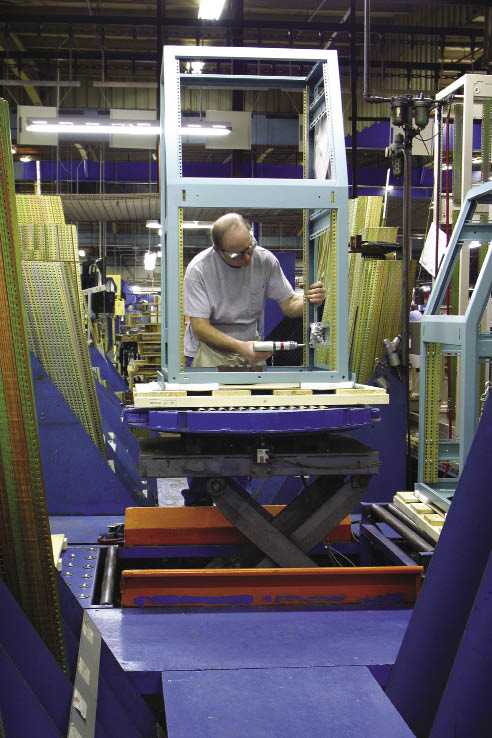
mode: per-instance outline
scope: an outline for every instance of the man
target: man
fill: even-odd
[[[192,367],[237,366],[264,363],[271,353],[253,351],[253,343],[257,338],[257,326],[267,298],[274,299],[288,318],[303,317],[303,296],[295,294],[284,274],[276,257],[269,251],[261,247],[251,235],[249,224],[238,213],[229,213],[219,218],[212,227],[212,246],[194,257],[188,266],[184,280],[184,312],[190,319],[185,332],[184,352],[187,357],[193,357]],[[320,305],[325,298],[325,286],[318,280],[304,294],[313,305]]]

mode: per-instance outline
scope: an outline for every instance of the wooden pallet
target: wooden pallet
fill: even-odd
[[[244,409],[259,407],[281,408],[294,407],[312,407],[321,408],[331,406],[362,405],[375,405],[388,404],[389,397],[385,390],[366,386],[340,388],[337,384],[306,388],[298,384],[280,388],[278,384],[266,385],[192,385],[194,386],[176,385],[164,390],[155,389],[149,391],[144,383],[135,388],[134,407],[191,408],[234,408],[239,406]]]
[[[64,534],[51,534],[51,542],[52,546],[54,563],[57,570],[60,571],[62,570],[62,561],[61,556],[63,551],[67,549],[67,539]]]
[[[413,492],[401,491],[396,493],[393,499],[394,505],[404,513],[426,533],[433,541],[437,542],[446,518],[446,514],[438,508],[430,503],[422,501],[419,493]]]

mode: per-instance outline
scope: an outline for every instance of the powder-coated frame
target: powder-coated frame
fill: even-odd
[[[297,382],[350,382],[348,359],[348,189],[340,84],[336,51],[313,50],[199,47],[164,47],[161,83],[161,220],[163,227],[162,291],[163,299],[162,328],[162,371],[159,377],[161,383],[194,384],[216,383],[229,384],[255,384]],[[316,278],[318,236],[329,230],[333,211],[337,213],[335,279],[336,283],[335,314],[330,321],[333,326],[331,341],[336,341],[336,367],[331,368],[316,361],[315,350],[309,349],[307,365],[300,367],[268,367],[261,371],[217,371],[213,369],[184,369],[182,353],[182,239],[181,220],[183,207],[218,207],[233,210],[246,206],[251,208],[304,209],[308,215],[308,250],[306,270],[310,282]],[[308,179],[304,180],[182,177],[180,87],[184,76],[187,84],[211,87],[307,89],[309,104],[308,108],[309,138],[313,139],[315,126],[326,114],[332,144],[331,179]],[[193,75],[180,73],[181,60],[222,60],[313,64],[307,77],[227,75]],[[313,147],[309,146],[307,174],[313,176]],[[314,319],[314,310],[311,306],[308,319]]]

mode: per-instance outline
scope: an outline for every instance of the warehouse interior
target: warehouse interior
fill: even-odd
[[[84,0],[0,0],[0,513],[0,738],[243,738],[247,736],[481,738],[491,732],[492,698],[489,675],[492,568],[490,476],[492,317],[492,7],[481,3],[360,0],[231,0]]]

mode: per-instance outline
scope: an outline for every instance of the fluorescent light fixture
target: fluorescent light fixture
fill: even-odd
[[[152,271],[155,269],[156,259],[156,252],[153,252],[149,251],[145,253],[144,260],[144,267],[146,271]]]
[[[142,292],[142,287],[139,285],[132,285],[131,288],[132,292],[136,294]]]
[[[200,0],[200,4],[199,8],[198,17],[199,19],[218,20],[222,13],[225,4],[225,0]]]
[[[188,61],[186,65],[186,70],[188,73],[195,74],[202,74],[204,65],[204,61]]]
[[[182,223],[182,229],[209,229],[213,226],[213,222],[201,221],[186,221]]]
[[[232,125],[225,123],[185,123],[180,127],[179,132],[181,135],[192,136],[222,136],[229,135],[232,131]]]
[[[87,254],[85,254],[85,250],[79,249],[78,251],[78,255],[81,257],[83,257]]]
[[[79,118],[74,120],[57,118],[46,120],[42,120],[30,117],[26,118],[26,131],[41,133],[51,133],[62,134],[66,133],[83,134],[120,134],[140,136],[160,135],[160,127],[158,123],[146,121],[139,121],[111,120],[106,118],[101,120],[93,120],[85,118]]]
[[[468,243],[469,248],[479,248],[482,244],[480,241],[476,240],[473,240]]]
[[[385,191],[391,191],[395,188],[394,187],[393,185],[386,185],[385,189],[387,190]]]
[[[31,157],[27,155],[24,155],[20,157],[20,161],[26,163],[32,161],[32,157]]]
[[[482,158],[480,157],[473,157],[472,159],[472,163],[475,164],[481,164],[482,162]]]
[[[51,119],[49,121],[32,118],[26,118],[26,131],[31,132],[51,134],[61,134],[92,135],[96,134],[113,135],[148,136],[160,136],[160,127],[159,123],[140,121],[126,121],[105,119],[98,121],[81,118],[77,120]],[[195,136],[224,136],[232,133],[232,126],[227,123],[184,123],[179,130],[180,135]]]
[[[161,224],[156,220],[152,220],[147,220],[146,223],[146,228],[150,229],[154,229],[156,230],[161,228]]]

